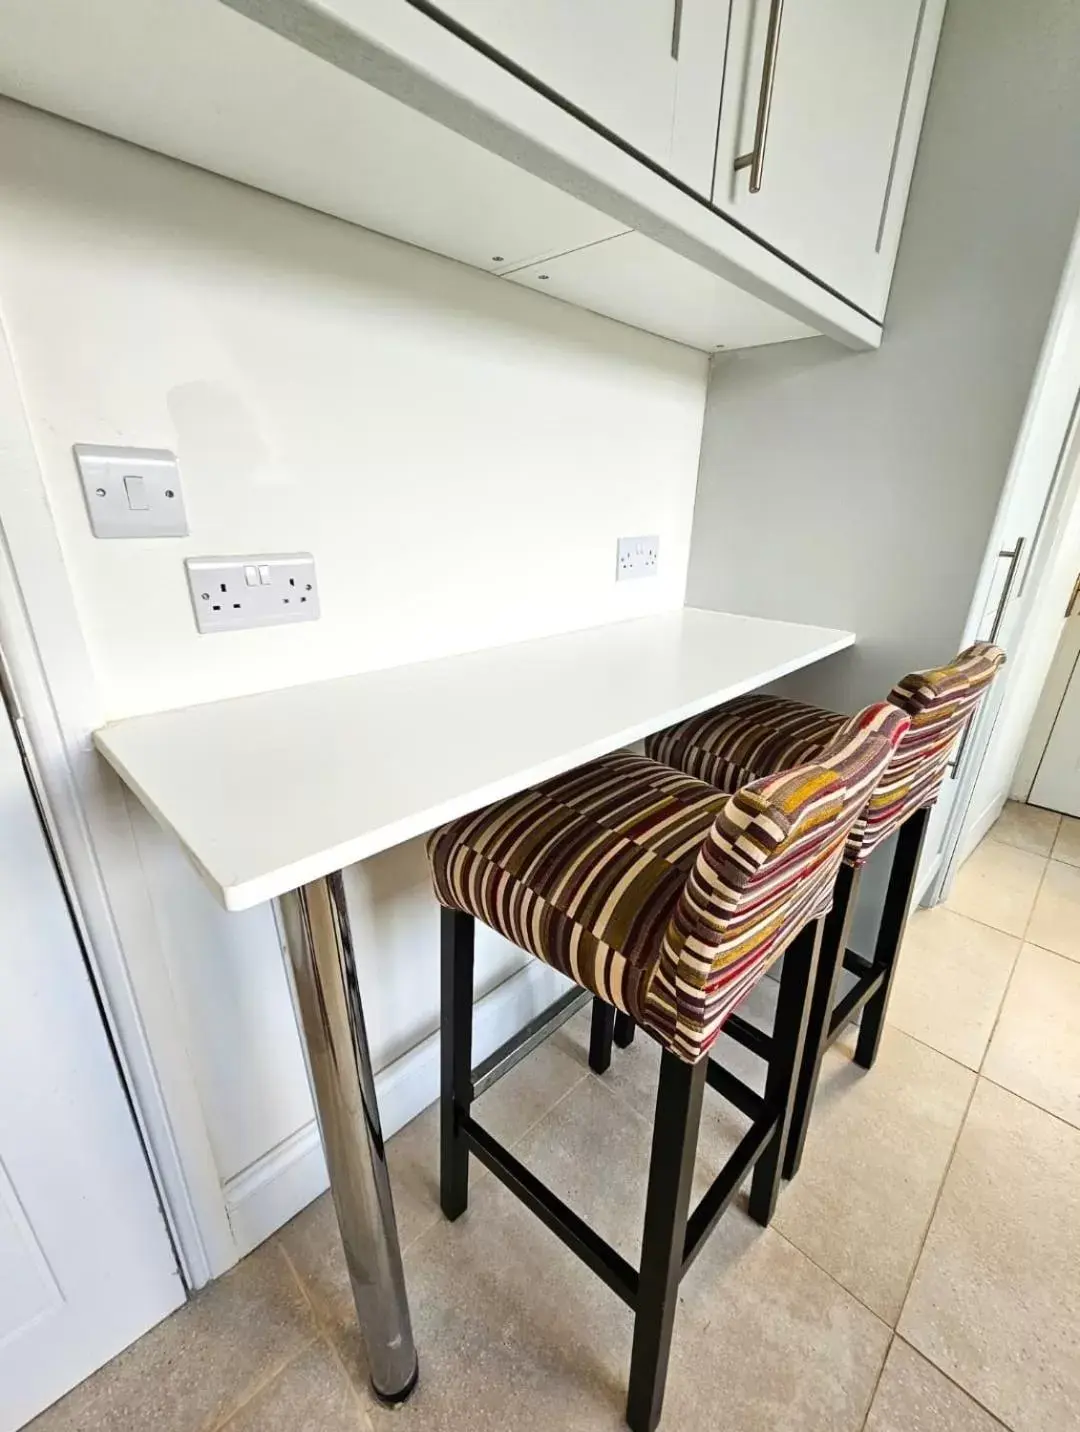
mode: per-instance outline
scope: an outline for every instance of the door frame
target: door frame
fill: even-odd
[[[1010,501],[1023,482],[1044,479],[1049,469],[1048,495],[1016,593],[1017,605],[1003,697],[992,718],[988,708],[971,733],[969,755],[960,776],[962,786],[944,828],[939,867],[930,883],[923,903],[933,905],[946,898],[957,870],[997,819],[1009,790],[980,804],[979,784],[990,760],[1009,766],[1012,783],[1057,644],[1066,603],[1080,559],[1080,227],[1077,223],[1041,351],[961,644],[976,640],[996,571],[999,551],[1016,535],[1007,529]]]
[[[7,334],[0,319],[0,643],[53,834],[95,985],[187,1288],[198,1288],[233,1265],[239,1256],[223,1200],[221,1183],[187,1052],[122,788],[93,751],[91,732],[106,719],[33,442]]]
[[[1039,783],[1039,777],[1065,703],[1074,681],[1080,683],[1080,579],[1078,579],[1076,598],[1069,604],[1062,633],[1016,775],[1014,793],[1021,799],[1031,802]],[[1047,809],[1061,811],[1061,805],[1043,805]]]

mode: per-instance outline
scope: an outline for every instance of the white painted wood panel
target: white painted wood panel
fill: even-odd
[[[853,633],[690,609],[456,657],[113,723],[96,733],[94,742],[151,813],[176,836],[226,909],[240,910],[408,840],[447,820],[621,747],[671,723],[708,709],[854,644]]]
[[[623,141],[706,196],[710,191],[723,84],[729,6],[725,0],[527,0],[509,4],[502,0],[445,0],[439,8],[491,48]]]
[[[0,704],[0,1090],[0,1431],[13,1432],[183,1302],[184,1295],[154,1188],[3,705]]]
[[[513,282],[702,351],[759,346],[814,335],[814,330],[639,233],[631,233],[525,267],[507,275]]]
[[[899,230],[892,225],[894,204],[902,215],[945,0],[794,0],[783,7],[761,188],[756,194],[749,191],[749,169],[734,170],[734,159],[753,150],[769,5],[736,3],[714,201],[756,234],[877,318],[883,315]]]
[[[675,0],[515,0],[441,0],[440,9],[498,52],[636,148],[662,164],[670,162],[675,115],[679,65],[672,53]],[[717,67],[717,113],[722,67]]]
[[[1055,715],[1054,722],[1029,798],[1030,803],[1080,818],[1080,611],[1068,618],[1061,640],[1061,653],[1065,660],[1072,659],[1068,682]]]

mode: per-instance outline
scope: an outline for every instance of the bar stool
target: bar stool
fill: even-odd
[[[954,743],[972,719],[1006,655],[996,646],[979,642],[963,651],[951,664],[905,676],[889,694],[888,703],[907,714],[911,724],[850,835],[838,877],[833,907],[826,925],[811,1006],[811,1025],[822,1030],[821,1040],[805,1045],[783,1175],[790,1179],[799,1168],[823,1055],[847,1024],[862,1011],[854,1059],[862,1068],[871,1069],[876,1059],[900,949],[910,909],[929,816],[943,782]],[[816,759],[848,719],[841,715],[782,697],[755,694],[675,726],[646,740],[648,755],[721,790],[734,790],[749,782]],[[861,872],[874,852],[894,833],[897,837],[888,884],[871,961],[847,947]],[[600,1068],[609,1060],[612,1038],[624,1047],[633,1037],[633,1023],[594,1004],[591,1050]],[[769,1036],[735,1014],[724,1031],[764,1058],[769,1053]],[[854,976],[854,986],[838,1001],[841,968]]]
[[[428,854],[442,918],[441,1206],[449,1220],[467,1208],[469,1155],[476,1156],[635,1311],[627,1415],[632,1432],[651,1432],[659,1421],[679,1282],[751,1169],[750,1214],[766,1225],[774,1212],[825,914],[847,839],[908,725],[903,714],[883,702],[842,724],[818,761],[750,785],[729,796],[637,754],[617,753],[445,826],[429,837]],[[561,972],[609,1007],[627,1014],[662,1047],[640,1266],[635,1269],[471,1117],[470,1105],[491,1071],[472,1068],[473,949],[476,918]],[[733,1007],[786,949],[764,1097],[741,1085],[705,1056]],[[705,1082],[749,1114],[753,1124],[693,1212],[688,1211]],[[508,1068],[513,1054],[505,1048],[496,1061]],[[534,1048],[538,1031],[530,1029],[522,1040]]]

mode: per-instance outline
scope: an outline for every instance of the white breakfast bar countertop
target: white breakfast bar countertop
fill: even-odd
[[[116,721],[95,732],[94,743],[160,824],[176,837],[226,909],[243,910],[415,837],[445,821],[598,757],[682,719],[709,709],[854,644],[852,632],[687,608],[527,642]]]

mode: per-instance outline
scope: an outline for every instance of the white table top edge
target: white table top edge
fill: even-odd
[[[333,843],[259,873],[212,869],[152,789],[154,770],[144,771],[124,754],[124,730],[153,721],[254,699],[243,696],[174,711],[122,719],[94,731],[94,744],[157,822],[177,839],[215,897],[228,911],[242,911],[319,878],[424,834],[443,823],[598,758],[671,725],[725,703],[854,645],[855,633],[800,624],[740,617],[739,621],[762,621],[764,628],[801,627],[810,639],[801,652],[718,687],[704,689],[692,699],[656,711],[647,719],[613,727],[601,736],[572,746],[442,800],[418,805],[400,818],[377,825],[346,841]],[[646,616],[565,634],[566,640],[655,620]],[[561,640],[557,635],[485,650],[468,656],[488,656]],[[306,684],[308,690],[358,678],[343,677]],[[709,612],[705,616],[730,620],[734,614]],[[410,669],[416,672],[435,663],[419,663]],[[457,657],[437,658],[439,664],[457,661]],[[279,694],[295,692],[297,687],[285,687]],[[682,613],[695,613],[700,609],[684,608]],[[374,677],[387,672],[360,673]],[[390,668],[389,672],[402,672],[407,668]]]

